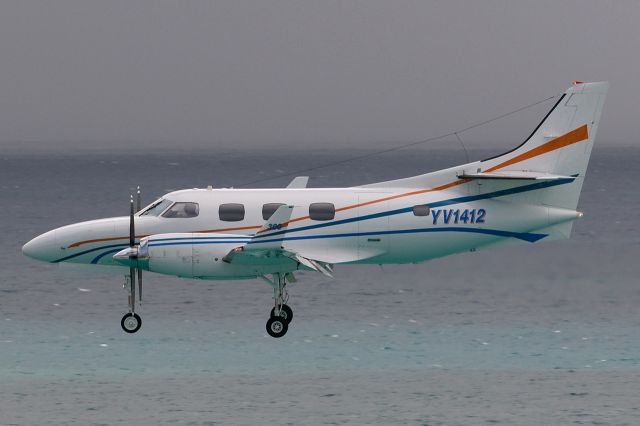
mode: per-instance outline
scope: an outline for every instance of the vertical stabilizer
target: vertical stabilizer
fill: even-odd
[[[608,87],[608,82],[598,82],[596,83],[576,83],[565,92],[545,118],[523,144],[504,154],[479,162],[483,172],[499,171],[504,172],[515,172],[524,171],[576,177],[573,183],[548,189],[542,197],[542,202],[547,205],[576,210],[584,178],[595,139]]]

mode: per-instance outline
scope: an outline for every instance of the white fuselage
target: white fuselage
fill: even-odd
[[[490,193],[475,190],[471,181],[466,195],[445,190],[423,190],[348,188],[296,189],[198,189],[177,191],[162,197],[172,202],[198,203],[199,209],[197,217],[173,218],[137,214],[136,219],[136,241],[143,237],[178,233],[183,235],[151,240],[150,245],[163,260],[151,265],[150,270],[172,275],[210,279],[225,279],[255,277],[278,271],[299,269],[299,264],[229,265],[221,260],[233,248],[245,243],[264,223],[262,208],[267,203],[293,204],[294,210],[281,246],[311,258],[334,264],[343,263],[373,263],[378,264],[418,262],[484,246],[506,239],[533,242],[545,236],[533,231],[576,218],[576,211],[532,205],[527,206],[508,202],[508,194],[495,200]],[[113,254],[128,246],[129,219],[125,216],[79,223],[59,228],[34,239],[30,244],[38,246],[36,257],[46,261],[114,265]],[[335,217],[330,220],[314,220],[308,216],[310,203],[332,203],[335,207]],[[218,214],[220,206],[227,203],[242,204],[245,210],[243,220],[223,221]],[[413,207],[430,205],[428,215],[414,215]]]

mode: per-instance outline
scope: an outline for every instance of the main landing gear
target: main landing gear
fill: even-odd
[[[274,306],[270,313],[270,317],[266,324],[266,330],[269,335],[275,338],[279,338],[283,336],[287,333],[289,324],[294,316],[291,308],[286,303],[288,300],[288,294],[286,290],[286,283],[287,275],[285,274],[277,273],[273,275],[273,280],[265,279],[274,287]]]
[[[122,317],[121,326],[124,331],[128,333],[136,333],[141,328],[142,322],[141,317],[135,313],[136,295],[136,290],[135,285],[136,285],[134,272],[129,273],[131,274],[125,276],[125,281],[123,287],[128,290],[128,302],[129,312]]]

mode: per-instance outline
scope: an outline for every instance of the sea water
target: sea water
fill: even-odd
[[[335,279],[305,271],[289,289],[295,317],[286,336],[275,340],[266,334],[265,325],[272,302],[270,287],[260,280],[221,282],[187,280],[146,273],[141,330],[133,336],[122,332],[118,321],[127,308],[122,276],[112,272],[62,268],[23,257],[19,248],[31,238],[50,229],[83,220],[128,214],[129,194],[140,184],[145,203],[171,190],[209,185],[230,187],[366,154],[370,151],[266,151],[202,150],[195,152],[104,151],[100,152],[21,151],[17,148],[0,155],[0,266],[0,424],[120,424],[135,425],[176,424],[396,424],[443,425],[640,424],[640,263],[639,214],[640,148],[595,148],[579,205],[585,216],[576,222],[571,240],[478,251],[416,265],[336,266]],[[465,160],[456,149],[402,151],[311,171],[310,186],[348,186],[401,177],[447,167]],[[260,187],[285,185],[293,176],[255,183]],[[471,150],[472,158],[483,158],[485,151]]]

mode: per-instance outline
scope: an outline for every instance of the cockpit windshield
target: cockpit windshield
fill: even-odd
[[[173,203],[169,199],[159,199],[139,214],[141,216],[159,216],[168,206]]]
[[[162,217],[167,218],[188,218],[197,217],[199,213],[199,207],[198,203],[190,202],[176,202],[165,212],[162,215]]]

